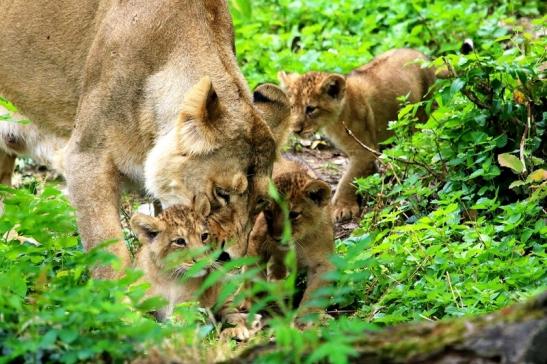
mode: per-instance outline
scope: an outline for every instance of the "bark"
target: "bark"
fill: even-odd
[[[524,304],[518,304],[487,315],[434,322],[407,324],[392,327],[379,332],[366,332],[354,343],[358,354],[349,360],[353,363],[420,363],[453,364],[471,363],[475,364],[506,363],[532,363],[547,364],[547,291],[536,298]],[[248,348],[241,355],[225,363],[251,363],[262,356],[277,351],[274,342]]]

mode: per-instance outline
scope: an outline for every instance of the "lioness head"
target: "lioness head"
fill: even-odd
[[[250,231],[257,207],[267,194],[267,185],[275,155],[276,145],[268,124],[277,122],[278,113],[268,111],[278,107],[278,100],[272,96],[284,92],[274,86],[275,90],[265,93],[255,107],[242,101],[224,100],[218,96],[209,77],[205,77],[186,93],[176,125],[157,139],[154,147],[148,155],[145,164],[145,181],[148,191],[162,202],[163,207],[168,207],[177,204],[189,205],[192,197],[199,193],[205,193],[210,201],[212,215],[218,214],[232,216],[232,223],[239,225],[238,229],[233,229],[236,239],[243,242]],[[240,249],[231,249],[236,257],[246,250],[245,246]]]
[[[345,77],[339,74],[335,74],[316,72],[310,72],[303,75],[293,74],[288,74],[281,71],[278,75],[281,85],[287,92],[290,100],[292,119],[291,125],[292,131],[301,136],[309,136],[321,128],[329,124],[337,121],[344,106],[345,94]]]
[[[248,237],[257,215],[268,203],[268,199],[262,196],[255,200],[254,207],[247,216],[245,212],[250,201],[248,201],[249,195],[232,196],[230,201],[208,217],[208,222],[214,241],[220,246],[216,247],[227,252],[232,259],[246,255],[247,249]],[[253,93],[253,104],[267,124],[273,134],[278,150],[284,144],[289,130],[289,120],[290,114],[289,101],[285,93],[277,86],[270,84],[264,84],[257,87]]]
[[[312,178],[305,172],[293,172],[280,175],[273,180],[279,193],[286,202],[289,212],[288,217],[291,223],[292,237],[295,241],[302,241],[310,231],[317,231],[317,224],[319,224],[324,220],[323,215],[331,216],[328,208],[331,191],[330,186],[322,180]],[[283,213],[279,205],[272,203],[263,211],[268,227],[268,233],[275,241],[281,241],[283,236],[284,220]]]
[[[165,210],[156,217],[146,215],[138,213],[133,216],[130,222],[131,227],[137,236],[141,244],[137,260],[137,265],[147,265],[139,268],[144,269],[148,274],[163,275],[176,280],[195,264],[197,258],[208,250],[211,238],[207,224],[206,217],[210,211],[209,201],[203,194],[195,198],[193,208],[180,205],[173,206]],[[197,277],[204,276],[207,272],[205,269],[192,276]]]

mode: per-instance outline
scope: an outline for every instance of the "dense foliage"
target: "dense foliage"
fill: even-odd
[[[386,143],[379,161],[382,172],[356,181],[366,209],[358,229],[346,240],[337,242],[338,254],[333,260],[338,269],[328,277],[334,282],[329,305],[350,313],[303,332],[293,327],[294,311],[282,300],[293,291],[295,280],[294,268],[289,281],[273,285],[257,282],[245,294],[265,292],[259,308],[275,300],[282,308],[260,340],[275,336],[279,352],[263,358],[264,362],[298,362],[303,352],[312,353],[306,362],[329,361],[343,364],[353,352],[351,344],[365,329],[410,320],[430,320],[491,311],[547,288],[546,258],[547,224],[545,200],[547,196],[546,140],[547,116],[544,105],[547,95],[542,65],[545,61],[546,38],[537,29],[546,23],[541,1],[359,1],[344,1],[232,0],[231,5],[236,31],[236,47],[241,67],[251,86],[276,79],[277,71],[327,70],[345,73],[369,60],[376,54],[394,47],[415,47],[430,55],[436,67],[446,67],[453,77],[436,82],[430,101],[404,107],[391,127],[396,135]],[[117,261],[102,251],[83,253],[78,240],[73,212],[67,201],[54,187],[33,182],[16,189],[0,188],[4,211],[0,223],[0,363],[18,359],[27,362],[68,362],[96,360],[121,362],[156,347],[181,360],[230,357],[234,344],[217,342],[218,325],[210,320],[210,314],[193,304],[180,305],[174,320],[160,325],[146,313],[162,303],[157,300],[143,300],[145,287],[133,284],[140,274],[134,271],[119,281],[97,281],[89,278],[88,271],[97,262]],[[467,56],[458,51],[463,40],[469,36],[475,40],[475,50]],[[418,105],[428,110],[429,119],[419,125],[415,116]],[[235,290],[241,280],[253,276],[252,270],[225,286],[227,292]]]

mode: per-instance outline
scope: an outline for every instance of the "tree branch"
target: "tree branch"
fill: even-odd
[[[397,325],[378,332],[364,331],[361,336],[356,336],[352,345],[355,350],[354,356],[348,358],[351,363],[494,363],[547,363],[547,350],[545,346],[547,339],[547,291],[527,303],[512,306],[491,314],[475,317],[466,317],[457,319]],[[251,347],[235,358],[226,362],[234,364],[252,363],[268,354],[275,354],[277,359],[289,361],[294,353],[284,352],[272,342]],[[308,351],[303,353],[301,358],[303,362],[314,352]],[[323,338],[319,345],[329,338]]]
[[[388,156],[370,147],[365,144],[355,136],[353,132],[349,129],[344,121],[341,121],[344,127],[347,134],[353,138],[359,145],[368,151],[376,156],[376,159],[380,160],[378,157],[382,157],[400,162],[405,164],[414,165],[421,167],[428,171],[432,175],[438,178],[442,177],[441,175],[434,171],[426,165],[420,162],[408,160],[396,157]]]

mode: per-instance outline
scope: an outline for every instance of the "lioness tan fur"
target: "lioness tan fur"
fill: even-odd
[[[215,240],[218,242],[221,248],[228,252],[231,257],[239,257],[244,256],[247,252],[247,245],[250,231],[246,229],[245,223],[249,222],[254,223],[256,216],[264,207],[267,203],[269,199],[262,197],[257,200],[254,208],[250,213],[250,217],[247,221],[240,218],[247,207],[248,202],[239,196],[232,196],[230,204],[224,206],[216,213],[209,216],[208,223]],[[284,92],[277,86],[270,84],[262,84],[255,88],[253,92],[253,104],[267,123],[273,135],[277,146],[275,156],[277,161],[280,157],[280,150],[288,135],[290,118],[290,106],[288,98]]]
[[[167,300],[167,306],[156,312],[156,317],[161,320],[168,318],[173,312],[174,307],[180,303],[198,299],[201,306],[210,308],[217,303],[218,294],[222,283],[218,282],[197,298],[197,293],[200,287],[214,268],[214,263],[193,274],[191,278],[182,278],[187,271],[198,261],[204,257],[210,248],[211,236],[208,229],[206,218],[210,211],[209,201],[205,195],[197,195],[193,208],[176,205],[165,210],[156,217],[136,213],[131,220],[131,226],[142,245],[136,255],[135,266],[143,271],[144,275],[138,283],[146,282],[150,284],[147,296],[161,296]],[[248,339],[253,332],[257,330],[260,318],[248,327],[246,323],[247,316],[230,307],[226,302],[219,311],[219,315],[226,323],[235,326],[224,330],[223,334],[243,340]]]
[[[250,94],[237,65],[233,50],[233,28],[225,0],[98,1],[50,0],[39,2],[20,0],[0,0],[3,13],[0,25],[0,95],[13,103],[22,115],[31,120],[42,133],[68,140],[63,160],[70,198],[76,208],[79,229],[84,245],[88,249],[105,240],[121,239],[111,248],[127,266],[130,257],[123,243],[118,208],[121,180],[129,179],[144,187],[164,205],[189,204],[197,193],[205,193],[210,201],[213,214],[236,200],[243,200],[238,218],[247,234],[251,230],[255,204],[265,193],[275,154],[272,135],[262,117],[253,106]],[[4,150],[1,154],[3,181],[13,164],[13,155]],[[109,267],[95,272],[97,277],[111,277],[114,273]]]
[[[289,213],[288,217],[291,225],[292,238],[296,252],[298,270],[307,271],[307,285],[300,306],[301,313],[316,310],[311,304],[314,293],[318,289],[325,286],[324,274],[333,269],[330,258],[334,253],[334,237],[330,203],[331,190],[329,185],[316,177],[313,172],[297,161],[285,159],[280,159],[274,166],[273,181],[279,193],[286,200]],[[267,279],[280,280],[286,277],[287,271],[284,260],[290,246],[282,244],[283,232],[285,221],[283,213],[279,205],[271,203],[257,218],[249,239],[249,256],[259,256],[261,262],[268,265]]]
[[[354,133],[357,138],[371,148],[378,149],[378,143],[386,139],[389,134],[387,129],[388,121],[397,119],[400,103],[397,98],[408,94],[408,102],[418,102],[427,94],[429,87],[435,82],[435,71],[430,68],[423,68],[416,62],[427,59],[421,52],[411,49],[396,49],[380,55],[368,64],[358,68],[347,75],[318,72],[310,72],[303,75],[279,73],[279,78],[283,88],[287,90],[290,98],[292,117],[292,130],[303,137],[322,129],[328,138],[349,157],[349,165],[338,185],[333,201],[333,214],[336,220],[344,220],[357,214],[359,209],[353,181],[356,177],[369,175],[373,172],[375,156],[361,146],[350,136],[346,133],[343,123]]]

